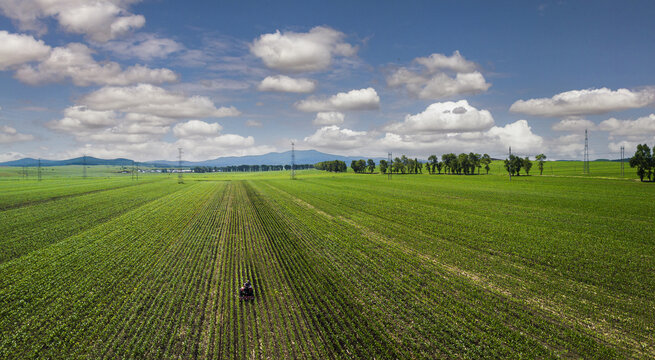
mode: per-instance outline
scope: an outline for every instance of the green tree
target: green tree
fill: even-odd
[[[636,167],[638,176],[640,177],[640,181],[644,182],[644,178],[647,175],[648,180],[651,180],[651,177],[653,165],[653,156],[647,144],[638,144],[637,149],[634,156],[629,160],[629,164],[632,168]]]
[[[370,173],[373,173],[375,169],[376,165],[374,160],[372,159],[368,159],[367,162],[367,166]]]
[[[471,174],[475,174],[475,168],[479,169],[478,170],[478,176],[481,165],[481,155],[476,153],[474,153],[470,152],[468,156],[468,160]]]
[[[393,172],[397,172],[395,173],[401,172],[404,174],[406,170],[402,160],[400,158],[396,157],[393,162],[393,164],[392,169],[393,167]]]
[[[481,164],[483,164],[487,174],[488,174],[489,170],[490,170],[490,166],[489,166],[492,161],[489,155],[485,153],[481,158],[480,160]]]
[[[528,156],[526,156],[522,161],[522,165],[526,173],[526,175],[529,175],[529,172],[532,166],[533,165]]]
[[[416,169],[418,172],[418,173],[422,174],[423,163],[421,162],[416,158],[414,160],[416,168]]]
[[[437,162],[435,165],[437,169],[439,174],[440,174],[443,166],[443,163],[441,162]]]
[[[380,165],[379,163],[380,168],[380,172],[381,174],[385,174],[387,171],[388,164],[386,160],[382,159],[381,161],[380,159]]]
[[[543,154],[538,154],[536,157],[537,162],[538,160],[538,167],[540,171],[540,175],[542,175],[543,174],[544,162],[547,158],[547,156],[542,153]]]
[[[430,174],[434,174],[436,167],[436,165],[439,161],[437,156],[435,155],[430,155],[428,158],[428,162],[426,165],[430,173]]]
[[[464,153],[462,153],[458,155],[457,160],[457,165],[458,165],[457,169],[457,173],[460,174],[464,171],[464,174],[468,174],[471,168],[471,167],[468,155]]]
[[[523,164],[523,160],[519,157],[514,155],[510,155],[510,158],[505,160],[504,162],[504,166],[507,171],[511,174],[517,176],[521,175],[520,174],[520,170]]]

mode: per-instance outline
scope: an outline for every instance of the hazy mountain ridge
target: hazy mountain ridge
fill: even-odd
[[[221,157],[215,159],[200,161],[182,161],[182,166],[188,167],[193,166],[214,166],[218,167],[227,166],[250,165],[282,165],[291,164],[291,151],[284,152],[273,152],[261,155]],[[41,160],[41,166],[53,166],[76,165],[99,165],[132,166],[132,160],[123,158],[113,159],[101,159],[89,156],[63,160]],[[343,156],[323,153],[315,150],[295,150],[295,164],[313,164],[323,161],[340,160],[345,162],[349,165],[352,160],[367,159],[370,157],[356,156]],[[32,167],[38,165],[38,160],[31,158],[25,158],[1,163],[0,166],[25,166]],[[139,162],[140,165],[144,165],[165,167],[178,166],[178,161],[170,160],[157,160],[153,161]],[[373,159],[377,162],[384,157],[374,157]]]

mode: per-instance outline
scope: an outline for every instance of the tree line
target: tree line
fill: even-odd
[[[633,157],[629,161],[629,165],[633,168],[637,167],[637,174],[643,183],[645,177],[650,181],[655,181],[655,159],[655,146],[653,147],[652,154],[650,149],[647,144],[638,144],[637,149]]]
[[[318,170],[321,170],[331,172],[346,172],[347,170],[347,166],[345,162],[343,161],[338,160],[334,160],[332,161],[325,161],[314,164],[314,168]]]
[[[255,172],[274,171],[291,170],[291,165],[249,165],[227,166],[220,167],[204,166],[196,166],[190,169],[195,173],[222,172]],[[297,164],[293,167],[297,170],[304,170],[314,168],[314,165],[310,164]]]

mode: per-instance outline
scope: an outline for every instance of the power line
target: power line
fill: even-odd
[[[87,176],[86,158],[86,155],[84,155],[83,158],[83,178],[86,178]]]
[[[184,183],[183,179],[182,170],[182,158],[183,148],[179,147],[181,148],[178,148],[178,172],[179,170],[178,177],[178,184],[182,184]]]
[[[623,169],[623,159],[625,159],[625,146],[621,146],[621,176],[625,176],[625,173]]]
[[[291,179],[294,180],[295,178],[295,145],[293,141],[291,143],[292,147],[291,158]]]
[[[393,170],[392,165],[392,153],[390,152],[389,151],[388,156],[387,170],[388,172],[388,180],[391,180],[392,178],[392,174]]]
[[[512,154],[511,150],[511,146],[509,146],[509,159],[508,157],[509,165],[509,180],[511,183],[512,173],[512,160],[511,158]]]
[[[589,168],[589,159],[588,140],[588,132],[586,128],[585,130],[585,140],[584,155],[583,172],[584,174],[588,174],[590,173]]]

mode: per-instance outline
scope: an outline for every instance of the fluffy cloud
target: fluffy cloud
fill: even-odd
[[[262,122],[254,120],[247,120],[245,124],[248,127],[261,127],[263,126]]]
[[[309,93],[314,91],[316,87],[316,82],[305,78],[293,78],[283,75],[278,75],[276,76],[269,76],[262,80],[258,87],[259,91],[288,92],[293,93]]]
[[[375,89],[370,87],[365,89],[353,90],[346,93],[342,92],[325,99],[311,98],[297,102],[294,106],[301,111],[310,112],[339,111],[356,110],[370,110],[379,109],[380,99]]]
[[[173,128],[173,132],[176,137],[181,138],[205,137],[210,136],[217,136],[222,129],[222,127],[219,123],[208,123],[203,121],[197,120],[191,120],[184,123],[179,123]]]
[[[0,70],[5,70],[14,66],[33,61],[38,61],[47,57],[50,52],[51,48],[45,44],[42,40],[37,40],[33,37],[28,35],[14,34],[9,33],[4,30],[0,32]]]
[[[250,45],[250,52],[260,58],[267,67],[281,71],[292,72],[314,71],[329,68],[334,56],[353,56],[358,49],[343,41],[345,34],[328,27],[319,26],[312,28],[308,33],[298,33],[289,31],[282,33],[278,30],[274,33],[263,34]]]
[[[34,138],[32,135],[19,133],[15,128],[8,126],[4,125],[0,125],[0,144],[6,144],[20,142],[33,140]]]
[[[370,139],[366,131],[355,131],[348,129],[342,129],[335,125],[330,126],[326,126],[319,129],[313,134],[304,138],[304,141],[311,146],[321,149],[332,149],[345,150],[359,148],[364,146],[370,143]]]
[[[620,120],[613,118],[608,119],[601,122],[598,127],[600,130],[609,132],[613,136],[634,136],[655,135],[655,114],[651,114],[648,116],[639,118],[635,120]]]
[[[412,95],[422,99],[438,99],[465,94],[473,94],[486,91],[491,86],[479,71],[476,71],[477,65],[461,56],[460,52],[456,51],[450,57],[442,54],[433,54],[428,57],[415,58],[414,62],[422,66],[423,71],[416,71],[402,67],[393,72],[387,79],[387,84],[392,87],[404,87]]]
[[[570,134],[553,139],[547,143],[548,153],[549,158],[554,159],[554,158],[567,159],[581,158],[584,150],[584,137],[579,134]]]
[[[93,40],[103,42],[116,38],[141,27],[145,24],[145,18],[141,15],[134,15],[128,12],[127,6],[139,0],[97,0],[93,1],[81,0],[56,0],[52,1],[36,0],[5,0],[0,3],[0,10],[4,15],[17,21],[20,28],[24,30],[30,30],[45,33],[47,29],[43,19],[53,17],[57,20],[61,28],[72,33],[83,34]]]
[[[343,113],[337,112],[318,112],[312,124],[321,126],[334,125],[339,125],[343,123],[345,117]]]
[[[129,113],[147,114],[167,118],[203,118],[236,116],[241,113],[234,107],[224,107],[216,108],[214,104],[208,97],[200,96],[188,97],[182,94],[170,92],[157,86],[146,84],[140,84],[132,87],[104,87],[82,98],[80,102],[95,110],[114,110]]]
[[[146,61],[159,58],[165,58],[172,53],[178,52],[184,49],[183,45],[171,39],[158,37],[153,34],[139,34],[129,39],[111,41],[101,45],[101,48],[112,52],[124,58],[137,58]]]
[[[574,90],[557,94],[551,98],[541,98],[525,100],[519,100],[512,104],[510,108],[511,112],[521,113],[531,115],[549,117],[557,117],[583,115],[599,114],[627,109],[644,107],[655,101],[655,89],[650,88],[638,91],[633,91],[626,89],[619,89],[614,91],[607,88],[601,88],[599,89]]]
[[[177,80],[177,75],[169,69],[151,69],[144,66],[138,65],[122,70],[120,64],[113,62],[108,62],[101,64],[95,61],[92,56],[93,51],[84,44],[72,43],[66,46],[53,49],[49,56],[35,67],[28,65],[24,65],[17,70],[16,76],[20,81],[30,84],[39,84],[51,82],[57,82],[69,78],[78,86],[101,85],[126,85],[136,83],[152,83],[159,84],[165,82],[172,82]]]
[[[563,131],[580,132],[586,130],[594,130],[597,128],[595,123],[589,120],[575,117],[569,117],[561,120],[553,125],[552,129],[556,131]]]
[[[494,125],[494,120],[490,112],[486,110],[479,110],[469,105],[465,99],[457,102],[448,102],[434,103],[427,107],[425,111],[414,115],[407,115],[403,122],[395,123],[388,125],[384,130],[398,134],[417,134],[465,132],[469,132],[486,130],[490,128]]]

